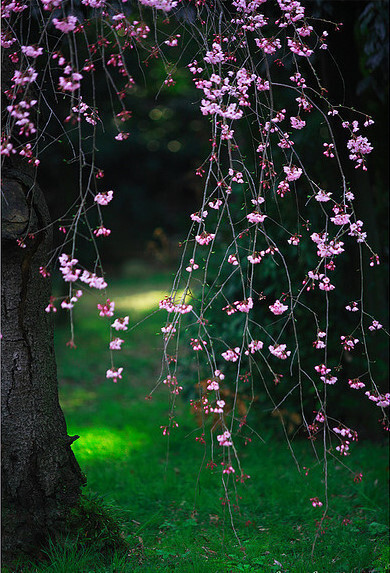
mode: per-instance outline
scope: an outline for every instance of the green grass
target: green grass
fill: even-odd
[[[151,400],[144,400],[154,386],[161,367],[161,337],[157,336],[165,316],[156,312],[138,328],[125,335],[124,350],[117,355],[117,365],[125,367],[125,376],[116,385],[104,378],[105,371],[109,366],[108,341],[108,322],[97,316],[95,299],[85,299],[75,311],[77,348],[72,350],[64,345],[69,336],[66,326],[58,328],[56,338],[61,401],[66,416],[69,434],[81,436],[73,445],[73,450],[88,480],[87,491],[80,516],[98,514],[99,532],[94,536],[76,521],[71,531],[77,538],[68,538],[49,547],[46,561],[22,570],[78,573],[91,572],[168,572],[247,573],[287,571],[291,573],[355,573],[388,571],[387,450],[379,444],[359,443],[350,462],[365,475],[362,483],[356,483],[338,460],[329,463],[329,513],[311,556],[321,509],[312,507],[308,498],[316,496],[324,498],[323,474],[307,441],[294,441],[294,449],[302,465],[313,468],[306,477],[296,470],[287,446],[270,432],[266,443],[252,441],[241,456],[242,465],[251,478],[237,485],[237,501],[232,497],[235,534],[227,505],[223,506],[220,474],[205,467],[211,454],[195,440],[195,422],[186,403],[178,400],[176,413],[181,426],[168,438],[163,437],[160,427],[166,423],[169,412],[168,396],[164,388],[158,389]],[[126,277],[113,283],[109,297],[116,301],[119,316],[129,313],[132,324],[144,318],[169,289],[171,276],[168,271],[157,271],[134,265],[128,268]],[[114,542],[119,537],[125,545]]]

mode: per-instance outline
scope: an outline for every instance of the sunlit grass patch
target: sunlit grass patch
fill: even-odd
[[[83,428],[82,435],[82,440],[77,440],[72,448],[79,460],[104,459],[128,459],[134,451],[138,450],[142,447],[150,444],[150,437],[146,434],[139,431],[130,426],[126,426],[120,430],[102,427],[90,428]]]

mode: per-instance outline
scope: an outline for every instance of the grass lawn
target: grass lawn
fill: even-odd
[[[70,331],[67,325],[58,327],[56,338],[61,401],[68,424],[68,434],[81,436],[73,445],[73,450],[88,480],[82,514],[86,518],[96,510],[102,512],[105,530],[92,545],[85,542],[90,533],[80,530],[77,542],[71,538],[51,546],[48,562],[25,570],[40,572],[160,572],[164,571],[222,573],[235,572],[345,573],[388,572],[387,448],[381,444],[359,443],[349,461],[364,477],[362,483],[354,483],[352,474],[337,460],[329,465],[329,512],[319,531],[317,524],[323,509],[310,505],[310,498],[324,495],[323,472],[315,460],[309,441],[297,440],[292,443],[301,465],[312,468],[307,476],[297,471],[285,442],[277,440],[271,431],[264,442],[254,440],[244,451],[241,461],[250,478],[243,484],[237,483],[237,498],[232,497],[232,515],[221,501],[223,497],[220,469],[211,470],[205,466],[211,455],[195,438],[199,433],[187,402],[177,401],[179,428],[167,439],[159,428],[166,423],[169,411],[168,395],[165,387],[156,391],[151,400],[144,400],[154,386],[161,367],[161,336],[157,336],[165,318],[164,311],[156,312],[136,329],[124,335],[125,343],[116,360],[125,370],[123,378],[115,384],[105,378],[105,370],[109,368],[108,333],[109,319],[98,318],[95,298],[86,296],[75,310],[76,350],[65,346]],[[144,318],[169,291],[171,273],[134,264],[129,266],[124,277],[112,283],[109,293],[120,316],[129,315],[132,324]],[[113,535],[120,535],[129,545],[113,552],[107,549]],[[312,557],[312,545],[317,533],[318,537]]]

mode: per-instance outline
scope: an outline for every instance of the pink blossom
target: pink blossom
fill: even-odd
[[[323,277],[319,283],[319,289],[325,291],[330,291],[335,289],[335,286],[331,284],[330,279],[327,277]]]
[[[113,198],[113,192],[111,189],[110,191],[98,193],[94,198],[94,201],[98,203],[100,205],[107,205]]]
[[[286,359],[291,355],[291,351],[286,350],[286,344],[276,344],[274,345],[270,345],[268,348],[271,353],[272,354],[282,360]]]
[[[383,325],[378,322],[377,320],[373,320],[371,325],[368,327],[370,331],[378,330],[383,328]]]
[[[97,307],[99,311],[100,309],[99,316],[104,317],[106,316],[111,317],[114,315],[115,303],[114,301],[111,302],[108,298],[105,304],[97,304]]]
[[[390,393],[382,394],[378,394],[376,395],[372,394],[368,391],[366,391],[365,394],[369,399],[370,400],[375,402],[377,406],[382,407],[388,407],[390,404]]]
[[[64,91],[68,91],[73,92],[79,89],[81,85],[80,81],[83,77],[81,73],[74,72],[69,75],[69,77],[64,78],[66,77],[60,76],[59,79],[59,88],[63,90]]]
[[[123,318],[118,318],[112,323],[111,327],[118,331],[121,330],[126,331],[128,328],[129,320],[129,316],[127,316]]]
[[[216,414],[220,413],[219,414],[223,413],[223,410],[225,405],[225,401],[223,400],[217,400],[216,403],[217,407],[213,408],[211,406],[210,411]]]
[[[288,306],[283,304],[278,300],[276,300],[274,304],[269,306],[269,308],[273,314],[277,315],[281,315],[282,314],[287,310],[288,310]]]
[[[62,0],[41,0],[43,5],[44,10],[50,11],[60,6],[62,2]]]
[[[355,378],[357,379],[348,379],[348,383],[351,389],[360,389],[365,387],[365,383],[361,382],[359,378]]]
[[[183,388],[182,386],[179,386],[176,376],[172,375],[167,375],[167,378],[162,382],[169,387],[172,394],[174,395],[178,395]]]
[[[318,412],[315,418],[316,421],[322,423],[325,421],[325,417],[323,413],[322,412]]]
[[[215,236],[215,234],[208,233],[205,231],[204,230],[201,234],[196,236],[195,239],[199,244],[203,245],[207,245],[214,240]]]
[[[332,193],[330,192],[326,193],[325,191],[321,190],[320,190],[314,197],[316,201],[321,202],[328,202],[331,198]]]
[[[223,306],[222,310],[226,311],[227,315],[229,316],[237,312],[237,308],[236,310],[233,306],[229,305],[228,305],[224,307]]]
[[[302,169],[297,167],[293,165],[289,166],[284,166],[283,169],[286,174],[286,177],[288,181],[292,181],[297,180],[301,177],[302,173]]]
[[[121,345],[123,344],[124,340],[119,338],[115,338],[110,342],[109,346],[110,350],[121,350]]]
[[[101,7],[104,6],[105,2],[105,0],[82,0],[82,4],[83,4],[92,8],[94,8],[96,9]],[[113,18],[114,20],[114,17]]]
[[[211,64],[216,64],[225,62],[226,58],[220,44],[216,42],[215,41],[212,45],[212,50],[206,52],[206,56],[204,57],[204,61]]]
[[[222,473],[224,474],[228,474],[235,473],[235,470],[230,464],[223,469]],[[224,445],[226,445],[225,443]]]
[[[13,80],[15,85],[18,85],[23,86],[27,84],[31,83],[35,81],[38,75],[36,71],[31,67],[26,70],[22,72],[23,71],[16,70],[13,75],[12,80]]]
[[[243,175],[242,172],[236,171],[235,171],[231,168],[230,167],[228,172],[231,177],[232,177],[232,181],[234,181],[238,183],[244,183]]]
[[[337,382],[337,377],[333,376],[321,376],[320,378],[321,380],[324,384],[333,385]]]
[[[62,274],[65,282],[75,282],[79,278],[81,271],[80,269],[76,269],[74,268],[78,261],[77,259],[72,259],[69,255],[63,254],[59,257],[60,267],[60,271]]]
[[[349,304],[350,305],[345,306],[345,309],[351,312],[355,312],[359,311],[358,304],[356,301],[354,301]]]
[[[248,299],[241,301],[235,301],[234,304],[236,306],[237,310],[241,312],[248,313],[253,307],[253,300],[250,296]]]
[[[176,305],[174,310],[180,314],[186,314],[192,311],[193,308],[192,305],[183,304]]]
[[[48,306],[45,308],[45,312],[49,313],[51,312],[55,313],[57,312],[57,308],[54,305],[55,298],[51,296],[50,299]]]
[[[350,215],[345,213],[340,212],[335,215],[335,217],[331,217],[331,221],[336,225],[344,225],[349,223]]]
[[[299,130],[306,126],[306,122],[298,117],[290,117],[291,126],[295,129]]]
[[[100,226],[100,227],[94,230],[93,232],[97,237],[102,235],[103,236],[108,236],[111,234],[111,230],[104,227],[105,226]]]
[[[21,46],[21,49],[22,53],[29,57],[36,58],[41,55],[43,54],[43,48],[41,47],[27,46]]]
[[[203,211],[203,212],[194,213],[190,215],[191,220],[192,220],[199,223],[203,220],[202,219],[207,217],[208,213],[207,211]]]
[[[235,362],[239,360],[240,354],[240,348],[238,347],[233,348],[235,349],[230,349],[222,353],[222,357],[227,361]]]
[[[210,380],[208,381],[209,383],[207,387],[207,390],[212,391],[218,391],[219,389],[219,385],[217,381],[213,380],[213,381]]]
[[[263,342],[258,340],[254,340],[250,342],[248,346],[248,350],[245,351],[245,355],[253,354],[257,351],[261,350],[263,347]]]
[[[115,136],[115,140],[119,141],[123,141],[127,139],[129,139],[128,138],[130,134],[127,132],[120,132]]]
[[[223,203],[222,200],[217,199],[216,201],[208,203],[209,207],[213,209],[218,210],[219,208],[222,204]]]
[[[279,39],[277,38],[268,38],[270,39],[265,38],[259,39],[261,38],[255,38],[255,42],[257,46],[258,47],[262,49],[266,54],[272,54],[276,52],[276,50],[281,48],[281,43]]]
[[[292,235],[287,241],[290,245],[294,245],[295,246],[299,245],[301,237],[301,235]]]
[[[313,53],[313,50],[309,49],[308,46],[307,46],[300,41],[290,38],[288,38],[287,41],[288,46],[292,52],[300,56],[310,57]]]
[[[363,223],[360,219],[355,222],[350,224],[350,228],[348,234],[349,236],[356,237],[357,244],[358,243],[364,243],[367,237],[367,233],[362,231]]]
[[[283,198],[286,193],[290,192],[290,189],[289,184],[287,180],[282,180],[278,185],[277,190],[277,194],[281,196]]]
[[[256,86],[257,90],[261,92],[270,90],[270,85],[268,80],[265,80],[259,77],[258,77],[256,81]]]
[[[341,336],[340,338],[342,346],[343,346],[344,350],[348,351],[352,351],[355,347],[355,345],[359,343],[359,340],[356,338],[351,337],[353,336]]]
[[[340,454],[345,456],[349,455],[349,448],[350,442],[347,440],[340,445],[335,448]]]
[[[176,329],[173,325],[172,323],[168,323],[166,326],[161,328],[161,331],[165,336],[166,341],[170,336],[172,336],[176,333]]]
[[[260,252],[256,252],[251,255],[247,256],[248,261],[252,263],[253,264],[259,264],[261,261],[264,255],[261,253],[265,253],[262,251]]]
[[[319,364],[321,365],[316,365],[314,368],[317,372],[323,375],[325,375],[331,372],[331,369],[326,367],[324,364]]]
[[[186,267],[186,271],[188,272],[192,272],[193,270],[197,270],[199,267],[199,265],[195,263],[194,259],[192,257],[189,262],[189,266]]]
[[[318,497],[313,497],[315,498],[310,498],[310,501],[313,507],[319,507],[323,506],[323,504],[319,499]]]
[[[233,444],[231,440],[231,435],[229,431],[227,429],[223,434],[219,435],[217,435],[217,439],[219,443],[220,446],[223,446],[228,447],[233,445]]]
[[[107,370],[106,374],[106,378],[108,379],[112,378],[114,383],[118,383],[117,382],[118,379],[122,379],[122,376],[123,368],[121,367],[117,369],[113,368]]]
[[[237,259],[236,255],[231,254],[228,258],[228,263],[229,263],[235,266],[239,265],[239,263]]]
[[[190,344],[194,351],[200,351],[204,350],[204,346],[207,345],[207,342],[197,338],[196,339],[192,338],[191,337]]]
[[[47,267],[40,266],[39,269],[39,273],[45,278],[49,276],[50,276],[50,272],[45,268]]]
[[[52,22],[56,28],[57,29],[64,33],[68,33],[72,31],[76,28],[77,22],[77,18],[74,16],[70,15],[60,20],[56,18],[53,18]]]
[[[178,38],[182,37],[178,34],[174,36],[169,38],[163,42],[170,47],[174,47],[178,45]]]
[[[257,224],[257,223],[261,223],[265,220],[266,216],[266,215],[260,213],[255,211],[255,212],[250,213],[246,216],[249,222]]]

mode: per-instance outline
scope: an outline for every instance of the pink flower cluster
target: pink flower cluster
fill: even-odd
[[[160,301],[159,304],[159,308],[161,309],[165,309],[168,313],[175,312],[182,314],[185,314],[191,312],[193,308],[192,305],[188,305],[183,303],[179,304],[176,304],[173,302],[171,297],[166,297],[166,298]]]
[[[82,295],[83,293],[81,290],[77,290],[75,294],[70,299],[66,299],[61,302],[61,308],[69,310],[74,307],[74,305],[79,299]]]
[[[287,309],[288,311],[288,306],[280,302],[281,301],[277,299],[274,304],[269,306],[269,308],[274,315],[279,315],[283,314]]]
[[[113,192],[111,189],[110,191],[98,193],[94,198],[94,201],[103,206],[108,204],[113,198]]]
[[[168,375],[166,379],[162,382],[169,387],[172,394],[177,395],[178,395],[183,388],[182,386],[179,386],[176,376],[172,375]]]
[[[195,263],[194,259],[192,257],[189,262],[189,264],[186,268],[187,273],[188,272],[191,272],[199,268],[199,265]]]
[[[355,338],[352,336],[341,336],[340,338],[342,346],[343,346],[344,350],[348,351],[352,351],[355,347],[355,345],[359,343],[359,339]]]
[[[390,404],[390,393],[380,394],[372,394],[372,393],[368,391],[364,393],[368,398],[370,400],[376,403],[377,406],[382,407],[388,407]]]
[[[357,379],[349,379],[348,382],[350,388],[355,389],[361,389],[365,387],[365,383],[361,382],[359,378],[355,378]]]
[[[256,211],[255,212],[249,213],[246,217],[250,223],[254,223],[255,224],[264,222],[266,215],[260,213]]]
[[[262,349],[264,345],[262,341],[256,340],[254,340],[250,342],[248,346],[248,350],[245,351],[245,355],[253,354],[257,351],[263,350]]]
[[[318,497],[313,497],[315,498],[310,498],[310,501],[313,507],[322,507],[323,505],[323,504],[319,499]]]
[[[383,328],[383,325],[378,322],[377,320],[373,320],[371,325],[367,328],[371,331],[379,330]]]
[[[214,239],[216,234],[208,233],[205,231],[204,231],[199,235],[195,236],[195,241],[202,245],[209,245]]]
[[[208,345],[207,344],[207,342],[197,338],[196,339],[192,338],[191,337],[190,344],[194,351],[200,351],[204,350],[204,346]]]
[[[123,318],[118,318],[112,323],[111,327],[115,329],[117,331],[126,331],[128,328],[129,320],[129,316],[127,316]]]
[[[121,367],[117,369],[113,368],[107,370],[106,374],[106,378],[108,379],[112,378],[114,383],[117,383],[118,379],[122,379],[122,377],[123,367]]]
[[[97,307],[100,312],[99,311],[99,316],[103,317],[107,316],[108,317],[112,317],[114,314],[115,306],[115,302],[113,301],[111,302],[108,298],[105,304],[97,304]]]
[[[111,350],[121,350],[121,346],[124,342],[124,340],[117,337],[110,341],[109,348]]]
[[[231,434],[228,430],[224,430],[226,431],[222,434],[221,435],[217,435],[217,439],[219,443],[220,447],[221,446],[229,447],[233,445],[233,443],[231,440]]]
[[[276,345],[272,345],[268,346],[268,348],[271,353],[272,354],[278,358],[282,360],[286,360],[291,354],[291,351],[287,350],[286,349],[286,344],[274,344]]]
[[[223,358],[227,361],[235,362],[239,360],[240,354],[240,348],[238,347],[233,348],[235,349],[230,349],[226,351],[221,354]]]
[[[253,300],[250,296],[248,299],[241,301],[236,301],[233,303],[238,311],[240,312],[247,313],[253,308]]]
[[[253,264],[259,264],[264,256],[267,254],[271,254],[272,255],[276,253],[274,252],[278,252],[278,248],[276,247],[269,247],[266,249],[261,251],[257,251],[252,254],[247,256],[248,261]]]

